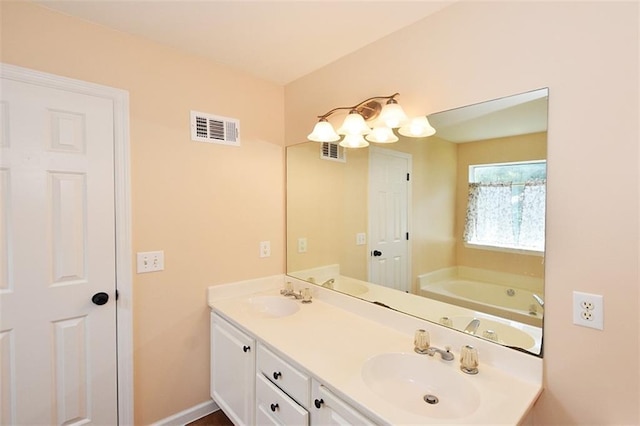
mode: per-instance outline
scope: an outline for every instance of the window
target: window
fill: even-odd
[[[469,166],[469,188],[464,240],[467,244],[544,252],[546,180],[546,161],[473,165]]]

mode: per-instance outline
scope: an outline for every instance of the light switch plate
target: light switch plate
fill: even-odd
[[[298,245],[297,249],[298,253],[306,253],[307,251],[307,238],[305,237],[299,237],[297,243],[299,244]]]
[[[152,252],[137,252],[137,273],[142,273],[155,272],[164,270],[164,251],[154,251]]]
[[[260,244],[259,252],[259,256],[262,258],[270,257],[271,254],[270,241],[261,241]]]

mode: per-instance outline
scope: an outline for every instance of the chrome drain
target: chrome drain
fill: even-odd
[[[428,394],[426,394],[423,398],[426,403],[433,405],[438,403],[439,401],[438,397],[434,395]]]

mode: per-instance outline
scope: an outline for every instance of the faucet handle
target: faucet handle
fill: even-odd
[[[414,351],[420,354],[426,354],[430,345],[430,338],[429,334],[426,330],[422,329],[418,329],[415,333],[414,338]]]
[[[460,367],[463,372],[471,375],[478,374],[478,352],[476,348],[469,345],[462,346],[460,362],[461,366]]]
[[[291,295],[293,292],[293,286],[292,282],[288,281],[286,282],[285,283],[284,288],[280,290],[280,294],[287,296]]]

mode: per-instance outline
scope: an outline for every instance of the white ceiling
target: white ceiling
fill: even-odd
[[[420,20],[450,4],[455,0],[433,1],[373,1],[359,0],[289,1],[147,0],[77,0],[73,1],[35,0],[40,5],[121,31],[139,36],[186,51],[208,57],[215,61],[276,83],[284,85],[400,29]]]

